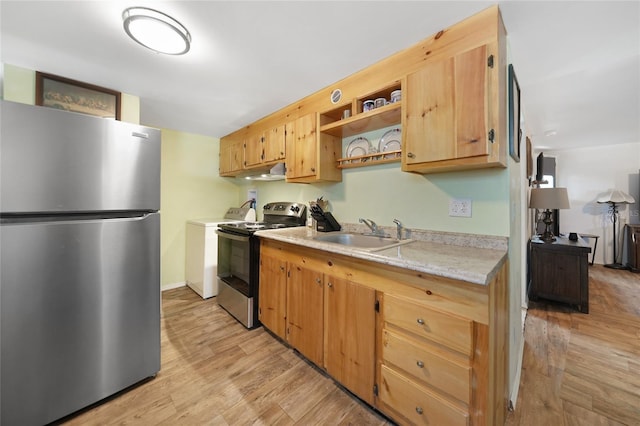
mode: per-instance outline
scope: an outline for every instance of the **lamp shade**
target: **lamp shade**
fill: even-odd
[[[535,188],[531,190],[531,195],[529,205],[530,208],[555,210],[553,209],[569,209],[570,207],[567,190],[566,188]]]
[[[621,204],[623,203],[628,204],[632,204],[636,201],[632,196],[622,191],[618,190],[610,190],[605,194],[597,199],[597,203],[614,203]]]

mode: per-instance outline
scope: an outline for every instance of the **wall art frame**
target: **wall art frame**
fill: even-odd
[[[508,68],[509,100],[508,99],[509,122],[509,154],[516,162],[520,162],[520,151],[522,134],[522,130],[520,126],[521,109],[520,100],[520,87],[512,64],[510,64]]]
[[[83,82],[37,71],[36,76],[36,105],[76,112],[110,119],[121,120],[121,93],[110,89]]]

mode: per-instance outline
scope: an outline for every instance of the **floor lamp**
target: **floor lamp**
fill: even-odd
[[[598,198],[597,202],[602,204],[606,203],[609,204],[609,212],[612,216],[613,228],[613,263],[603,265],[606,267],[616,269],[628,269],[628,267],[617,261],[617,244],[616,231],[619,213],[618,208],[618,204],[631,204],[635,202],[635,199],[630,195],[618,190],[611,190],[602,197]]]

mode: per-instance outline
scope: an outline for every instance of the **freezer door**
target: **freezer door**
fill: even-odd
[[[156,213],[141,218],[4,224],[0,225],[0,304],[1,350],[0,403],[2,407],[0,425],[43,425],[67,415],[155,374],[160,369],[160,215]]]
[[[160,134],[159,130],[117,121],[43,107],[2,101],[0,105],[0,206],[2,213],[73,212],[138,210],[157,211],[160,207]]]

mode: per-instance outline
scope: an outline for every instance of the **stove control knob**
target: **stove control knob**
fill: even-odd
[[[294,213],[298,213],[300,210],[299,206],[295,205],[293,206],[291,206],[290,210],[294,212]]]

